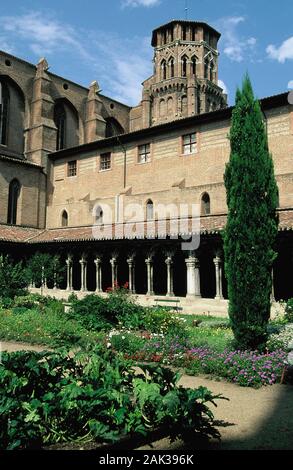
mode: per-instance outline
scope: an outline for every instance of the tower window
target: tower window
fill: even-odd
[[[68,214],[66,210],[65,209],[62,213],[61,219],[61,223],[62,227],[67,227],[68,225]]]
[[[201,215],[210,215],[211,211],[210,202],[210,197],[208,193],[204,193],[202,196],[201,201]]]
[[[165,80],[166,80],[167,76],[167,65],[165,60],[163,60],[161,65],[162,71],[162,79]]]
[[[148,200],[146,204],[146,220],[149,221],[154,219],[154,205],[152,201],[153,200]]]
[[[185,55],[182,59],[182,76],[185,77],[187,76],[187,58]]]
[[[184,155],[188,155],[196,152],[197,141],[196,138],[196,133],[191,133],[193,134],[188,134],[183,136],[183,153]]]
[[[56,150],[60,150],[65,148],[66,144],[66,112],[64,107],[62,103],[58,103],[55,105],[54,114],[54,121],[57,128],[56,146]]]
[[[68,162],[67,175],[69,177],[75,177],[77,174],[77,161],[75,160],[73,161]]]
[[[0,81],[0,144],[5,145],[7,145],[7,135],[8,123],[9,101],[9,93],[7,85],[3,82]]]
[[[21,187],[19,182],[17,179],[13,179],[10,183],[9,187],[8,204],[8,210],[7,223],[13,225],[17,224],[17,213],[18,201],[20,193],[20,189]]]
[[[150,162],[151,158],[151,153],[150,144],[143,144],[145,145],[140,145],[138,148],[138,162],[141,163],[146,163]]]
[[[187,30],[186,26],[183,26],[182,29],[182,39],[185,41],[187,37]]]
[[[191,71],[193,76],[196,76],[196,73],[197,61],[196,57],[193,57],[192,60],[191,67]]]
[[[196,41],[196,34],[197,32],[195,27],[193,27],[192,30],[192,41]]]
[[[101,206],[97,206],[95,209],[95,221],[96,225],[103,225],[103,220],[104,214],[102,209]]]
[[[108,153],[102,154],[100,156],[100,171],[104,171],[112,169],[111,168],[111,154],[109,151]]]
[[[169,63],[170,69],[170,77],[173,78],[175,74],[174,69],[174,59],[172,58]]]

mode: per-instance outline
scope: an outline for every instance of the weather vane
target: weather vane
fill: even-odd
[[[185,0],[185,18],[187,21],[188,17],[188,0]]]

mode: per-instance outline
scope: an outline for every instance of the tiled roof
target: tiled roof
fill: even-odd
[[[84,227],[51,229],[44,230],[4,225],[0,225],[0,241],[20,242],[33,244],[38,243],[52,243],[103,240],[140,239],[161,237],[179,234],[181,236],[198,232],[198,219],[189,219],[179,223],[177,219],[165,221],[166,223],[157,221],[151,224],[143,223],[136,224],[136,227],[133,224],[120,224],[106,225],[103,227],[88,226]],[[217,234],[225,227],[227,215],[214,215],[210,216],[201,217],[200,222],[200,230],[201,234]],[[280,218],[279,231],[285,231],[293,230],[293,209],[280,211]],[[136,233],[132,230],[136,228]]]
[[[31,239],[40,234],[43,231],[36,229],[16,226],[6,225],[2,225],[1,223],[0,228],[0,241],[6,241],[18,243],[22,243],[27,242]]]

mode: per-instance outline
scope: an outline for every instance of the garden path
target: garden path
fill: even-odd
[[[230,400],[217,400],[217,408],[212,407],[216,419],[225,425],[219,427],[222,439],[220,444],[216,443],[211,444],[211,449],[222,449],[265,450],[276,449],[283,450],[288,449],[293,450],[293,386],[276,384],[259,389],[245,388],[223,381],[211,380],[205,377],[192,377],[184,375],[180,380],[180,384],[185,387],[194,388],[205,386],[215,394],[221,394]],[[1,342],[0,349],[8,351],[27,350],[25,349],[41,351],[45,347],[37,346],[31,346],[23,343]],[[154,443],[152,448],[160,450],[183,449],[183,444],[177,441],[171,445],[168,440],[164,439]],[[141,449],[151,449],[148,445]]]

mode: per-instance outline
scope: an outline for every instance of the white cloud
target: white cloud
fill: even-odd
[[[43,55],[52,53],[57,50],[63,50],[69,47],[71,47],[78,51],[80,55],[90,58],[84,47],[82,47],[74,29],[70,26],[62,23],[53,18],[49,18],[39,12],[33,12],[24,15],[16,16],[5,16],[0,19],[0,24],[2,31],[6,34],[15,34],[19,38],[30,41],[30,47],[33,52],[38,55]]]
[[[38,59],[44,56],[53,56],[75,54],[75,60],[83,59],[84,63],[91,71],[93,79],[97,79],[103,89],[103,93],[110,96],[114,99],[124,102],[130,105],[136,105],[140,102],[142,89],[141,84],[152,72],[152,50],[150,46],[150,38],[136,37],[129,39],[122,38],[117,35],[97,30],[90,30],[84,31],[76,29],[69,25],[62,23],[55,18],[39,12],[34,12],[23,15],[18,15],[7,17],[0,17],[0,27],[3,34],[0,38],[0,46],[8,52],[12,49],[6,46],[10,43],[17,45],[20,41],[36,55]]]
[[[225,83],[223,83],[225,82],[219,79],[218,82],[218,86],[222,88],[224,93],[228,95],[229,91],[228,93],[228,89]]]
[[[288,85],[288,89],[293,89],[293,80],[289,81]]]
[[[12,45],[8,42],[6,38],[2,36],[0,36],[0,50],[2,50],[8,53],[13,53],[14,49]]]
[[[139,6],[147,7],[151,7],[159,5],[160,1],[161,0],[123,0],[122,3],[122,7],[141,7]]]
[[[245,22],[245,18],[241,16],[233,17],[226,17],[219,19],[216,23],[218,29],[222,32],[222,36],[223,52],[230,60],[238,62],[242,62],[244,58],[247,53],[251,54],[254,50],[257,42],[257,39],[253,37],[248,37],[248,38],[240,36],[240,35],[237,29],[241,23]]]
[[[276,47],[275,45],[269,45],[266,50],[266,51],[268,55],[271,59],[274,59],[283,64],[286,60],[293,59],[293,36],[283,42],[280,47]]]

